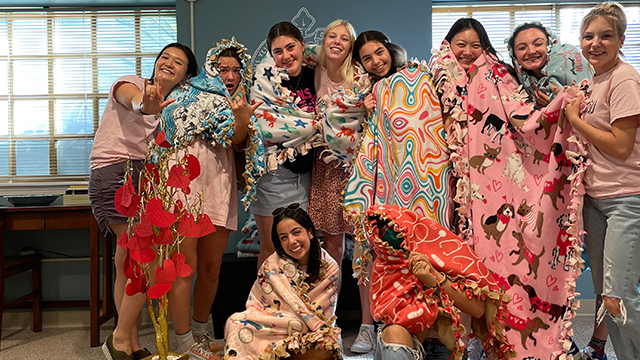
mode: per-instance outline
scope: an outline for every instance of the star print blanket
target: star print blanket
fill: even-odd
[[[337,342],[340,329],[334,326],[335,320],[334,316],[339,278],[339,269],[337,263],[322,249],[322,261],[319,280],[310,286],[304,282],[306,275],[292,260],[282,258],[276,253],[272,254],[260,268],[257,279],[250,292],[245,311],[233,314],[226,322],[225,331],[226,346],[225,351],[225,359],[245,360],[249,359],[272,360],[281,359],[289,353],[305,352],[310,349],[324,349],[332,352],[335,358],[341,358],[339,346]]]
[[[519,88],[505,67],[491,55],[483,54],[465,73],[445,42],[440,52],[433,57],[431,62],[438,91],[441,95],[444,111],[454,118],[447,135],[457,179],[456,199],[460,221],[461,236],[468,240],[505,290],[513,297],[506,320],[508,341],[516,345],[517,359],[554,359],[569,347],[567,336],[571,330],[572,310],[576,278],[579,274],[582,251],[577,213],[583,192],[582,173],[585,168],[585,153],[568,122],[564,121],[562,109],[574,95],[562,90],[546,109],[533,110],[533,103],[526,103],[527,94]]]
[[[276,66],[275,61],[272,56],[268,56],[255,68],[256,79],[251,91],[251,100],[265,102],[254,112],[261,128],[266,156],[266,171],[275,171],[279,165],[287,160],[294,161],[297,153],[306,154],[311,148],[321,146],[322,142],[320,128],[315,118],[315,114],[306,111],[295,102],[290,90],[281,85],[282,81],[289,78],[286,70]],[[303,55],[306,64],[311,66],[315,65],[316,45],[306,47]]]
[[[242,79],[240,84],[245,90],[251,88],[251,69],[249,64],[250,58],[242,44],[234,40],[224,40],[215,47],[209,50],[202,70],[199,75],[181,83],[170,93],[168,97],[177,99],[162,110],[160,128],[165,132],[166,139],[175,147],[181,140],[191,144],[198,136],[207,141],[209,146],[219,146],[226,147],[231,146],[235,118],[226,97],[229,93],[216,68],[219,52],[230,47],[236,48],[242,61],[242,67],[240,71]],[[245,167],[243,175],[246,185],[243,191],[244,195],[242,201],[246,210],[255,198],[255,183],[257,179],[264,171],[264,151],[257,119],[253,115],[249,125],[247,147],[245,154]]]
[[[395,204],[411,210],[448,228],[452,212],[452,168],[445,139],[441,111],[431,78],[424,66],[414,62],[407,67],[388,78],[375,84],[372,94],[377,105],[359,146],[359,151],[353,160],[353,171],[346,187],[344,201],[346,218],[353,223],[356,229],[360,228],[366,209],[373,205],[384,204]],[[367,277],[366,265],[370,256],[366,252],[364,237],[359,235],[354,250],[354,272],[362,279]]]
[[[358,146],[366,120],[367,114],[364,104],[364,98],[371,92],[371,85],[368,77],[360,67],[356,67],[357,72],[354,76],[352,89],[340,89],[319,99],[318,106],[323,138],[326,148],[331,152],[331,156],[324,157],[325,162],[330,162],[336,159],[342,163],[347,170],[350,166],[353,156]]]

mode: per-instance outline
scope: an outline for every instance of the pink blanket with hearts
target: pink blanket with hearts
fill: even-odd
[[[455,172],[458,179],[455,199],[458,204],[460,234],[471,244],[489,269],[499,277],[512,279],[512,286],[507,290],[514,298],[508,306],[511,318],[520,320],[526,326],[516,328],[508,327],[507,335],[510,343],[516,344],[517,359],[527,358],[552,359],[562,353],[571,325],[575,281],[580,272],[582,250],[577,212],[583,191],[581,183],[586,160],[585,153],[568,121],[564,121],[562,109],[574,95],[562,90],[546,109],[535,110],[504,66],[491,55],[483,54],[466,72],[461,68],[445,43],[440,52],[431,59],[436,86],[442,100],[444,113],[449,113],[453,120],[448,130],[448,142],[452,151]],[[542,311],[531,306],[528,294],[523,288],[530,285],[540,299],[555,305]]]

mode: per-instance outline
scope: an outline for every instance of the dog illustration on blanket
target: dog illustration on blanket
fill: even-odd
[[[551,316],[549,320],[555,323],[563,316],[567,308],[567,305],[559,305],[548,302],[541,299],[537,296],[536,291],[531,285],[522,285],[522,288],[527,292],[531,306],[530,311],[534,313],[538,310]]]
[[[556,269],[558,264],[562,262],[564,271],[570,271],[571,265],[568,260],[572,258],[574,250],[570,238],[570,234],[566,231],[570,228],[568,224],[569,218],[569,214],[561,214],[556,220],[556,224],[558,225],[559,229],[556,241],[556,245],[552,252],[552,258],[548,263],[552,269]]]
[[[487,135],[491,137],[491,143],[495,143],[496,138],[499,136],[499,145],[502,145],[501,142],[506,132],[506,128],[505,124],[506,122],[498,116],[494,114],[489,114],[485,120],[484,124],[481,130],[481,134],[485,134],[485,129]],[[491,132],[493,129],[494,133],[492,137],[491,136]]]
[[[529,187],[523,184],[527,176],[526,170],[524,170],[522,158],[520,154],[516,150],[509,155],[509,156],[503,169],[502,174],[503,177],[507,177],[510,181],[519,186],[525,192],[529,191]]]
[[[527,200],[523,199],[518,207],[517,212],[520,218],[519,221],[518,226],[523,234],[528,225],[534,225],[533,231],[537,231],[537,237],[540,238],[541,237],[542,227],[544,220],[544,213],[540,211],[534,211],[535,207],[535,204],[529,205],[527,204]]]
[[[493,148],[490,147],[486,144],[484,144],[485,151],[483,155],[475,155],[469,159],[469,166],[476,169],[480,174],[484,175],[486,169],[494,164],[494,162],[499,161],[498,156],[501,151],[501,147]]]
[[[492,215],[487,218],[485,222],[484,218],[484,214],[481,215],[481,221],[486,237],[489,241],[492,236],[496,242],[496,246],[500,247],[500,242],[501,238],[507,227],[510,220],[511,219],[515,218],[515,210],[513,205],[508,203],[503,203],[500,207],[495,215]]]
[[[517,232],[513,230],[512,234],[517,241],[518,250],[512,250],[509,254],[509,256],[514,255],[519,255],[518,259],[511,265],[517,265],[521,262],[526,259],[529,270],[528,275],[534,274],[534,279],[537,279],[538,275],[537,273],[540,263],[540,258],[545,254],[545,249],[543,246],[540,253],[536,255],[531,250],[526,247],[522,233]]]
[[[532,340],[534,347],[537,346],[537,339],[532,335],[541,329],[545,330],[549,329],[549,325],[543,322],[542,318],[536,317],[533,319],[527,317],[527,319],[523,319],[510,313],[505,319],[505,330],[508,331],[512,329],[521,332],[521,340],[523,348],[527,350],[526,342],[528,338]]]

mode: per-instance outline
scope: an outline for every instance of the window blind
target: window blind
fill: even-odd
[[[495,49],[502,55],[503,60],[510,61],[504,40],[516,25],[527,21],[538,20],[544,25],[551,28],[560,38],[562,43],[568,43],[580,48],[579,32],[582,19],[597,3],[543,4],[488,5],[487,1],[478,1],[476,5],[444,6],[434,6],[432,16],[432,43],[434,47],[438,48],[451,26],[460,17],[473,17],[480,21],[485,28]],[[625,43],[622,49],[627,61],[640,71],[640,3],[623,3],[628,21]]]
[[[144,10],[135,10],[17,12],[0,12],[0,182],[83,180],[88,179],[90,154],[94,136],[112,84],[119,76],[134,74],[150,78],[156,54],[167,44],[176,41],[176,29],[175,10]]]

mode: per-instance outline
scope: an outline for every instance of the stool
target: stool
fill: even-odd
[[[5,259],[4,254],[4,249],[0,246],[0,340],[1,342],[3,312],[7,309],[13,308],[32,299],[33,315],[33,331],[38,332],[42,331],[42,308],[41,285],[41,254],[34,254]],[[32,291],[29,293],[16,299],[6,302],[4,298],[6,277],[7,278],[30,270],[32,271]]]

